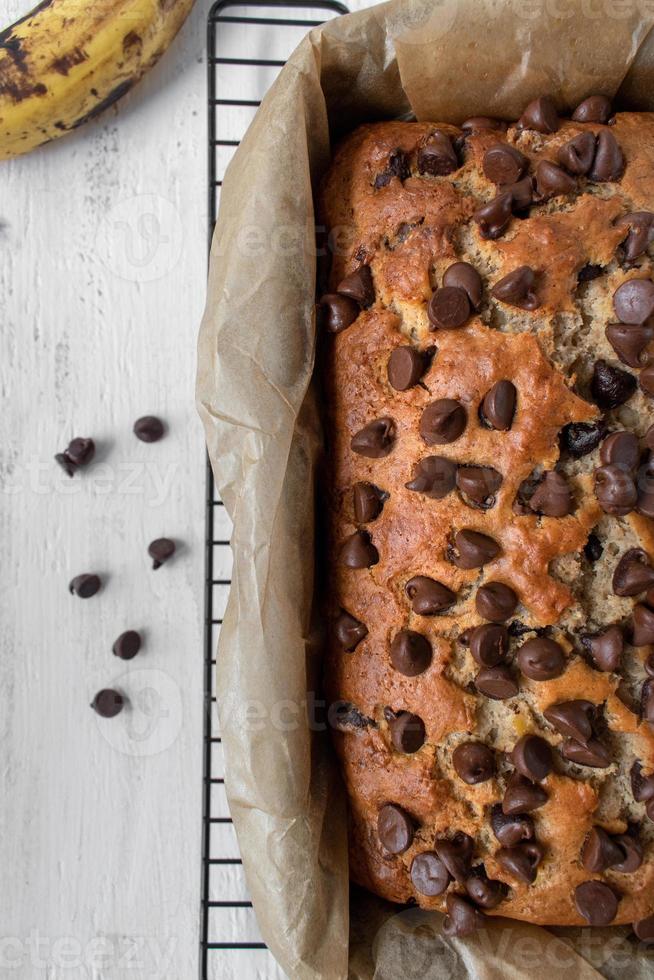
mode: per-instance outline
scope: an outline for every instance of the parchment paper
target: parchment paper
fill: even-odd
[[[212,250],[207,305],[199,336],[197,397],[218,488],[233,520],[233,584],[218,648],[218,698],[226,766],[226,789],[252,898],[264,938],[289,977],[328,980],[385,978],[521,978],[533,976],[559,980],[654,976],[654,957],[628,939],[629,929],[548,931],[499,919],[468,941],[442,940],[439,914],[394,908],[356,888],[349,894],[344,795],[315,694],[320,688],[320,625],[312,610],[314,578],[314,471],[322,440],[312,378],[315,348],[314,296],[316,269],[313,192],[330,159],[330,141],[364,120],[404,117],[456,122],[477,113],[516,118],[529,99],[549,92],[564,109],[597,92],[615,95],[621,107],[654,109],[654,0],[396,0],[314,29],[295,51],[262,104],[226,175]]]

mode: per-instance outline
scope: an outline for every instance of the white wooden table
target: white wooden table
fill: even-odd
[[[2,530],[0,675],[0,977],[24,980],[194,980],[198,972],[202,789],[204,444],[194,405],[195,341],[204,301],[206,262],[206,2],[199,2],[168,55],[125,100],[93,124],[28,156],[0,165],[0,526]],[[223,980],[277,980],[283,974],[265,950],[213,957],[211,974]],[[98,447],[95,464],[70,480],[51,458],[75,435],[92,436]],[[99,720],[88,706],[95,691],[112,685],[125,691],[131,706],[114,720]],[[138,442],[130,429],[137,416],[159,414],[169,426],[165,439],[151,446]],[[143,651],[128,664],[111,655],[113,640],[128,627],[143,631]],[[180,544],[174,560],[153,573],[145,551],[150,539],[171,536]],[[85,602],[67,593],[71,576],[88,570],[103,576],[102,592]],[[257,937],[251,910],[242,908],[219,922],[228,939]],[[0,0],[2,27],[32,7],[29,0]],[[217,847],[238,854],[231,826],[223,826]],[[230,870],[233,892],[247,896],[238,866]],[[234,116],[236,130],[250,118]]]

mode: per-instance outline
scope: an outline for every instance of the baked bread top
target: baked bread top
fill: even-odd
[[[536,100],[514,126],[483,119],[453,125],[389,122],[361,126],[338,149],[321,193],[322,218],[330,231],[331,289],[318,306],[329,337],[326,344],[330,622],[326,677],[331,721],[351,803],[351,874],[356,881],[391,901],[447,910],[446,928],[461,935],[482,923],[481,912],[558,925],[636,922],[639,937],[654,936],[654,559],[653,368],[648,366],[654,333],[651,243],[654,239],[654,114],[610,112],[607,101],[597,96],[562,121],[548,99]]]

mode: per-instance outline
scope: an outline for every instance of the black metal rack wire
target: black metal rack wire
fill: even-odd
[[[237,976],[242,980],[264,976],[265,961],[248,967],[242,961],[230,964],[216,958],[232,956],[232,951],[266,951],[265,943],[249,937],[252,924],[243,920],[243,934],[239,934],[240,916],[254,916],[239,874],[241,862],[235,842],[225,837],[232,824],[224,797],[224,775],[221,764],[221,738],[218,724],[214,681],[216,634],[222,624],[222,609],[231,582],[222,560],[229,551],[229,529],[224,507],[216,492],[211,469],[207,459],[206,488],[204,676],[205,709],[203,775],[202,876],[200,948],[200,980]],[[209,10],[207,46],[208,78],[208,178],[209,244],[213,235],[224,172],[245,128],[243,122],[248,109],[254,113],[273,78],[304,33],[331,17],[349,12],[338,0],[220,0]],[[231,917],[227,934],[214,931],[216,912],[224,912]],[[213,836],[219,835],[216,854]],[[219,45],[227,40],[224,53]]]

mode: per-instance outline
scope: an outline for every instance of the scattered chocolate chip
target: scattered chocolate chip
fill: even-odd
[[[102,717],[106,718],[110,718],[114,717],[120,713],[125,705],[125,701],[123,696],[119,691],[112,689],[101,689],[95,696],[91,704],[91,706],[96,713]]]
[[[634,394],[637,384],[636,379],[633,375],[618,368],[612,366],[602,359],[595,362],[593,374],[590,387],[593,400],[602,410],[606,411],[617,408],[628,400]]]
[[[460,492],[465,495],[466,501],[483,509],[487,509],[495,505],[495,495],[502,483],[502,475],[492,467],[478,466],[460,466],[456,473],[456,485]]]
[[[654,214],[647,211],[639,211],[624,215],[615,222],[616,227],[628,229],[627,235],[621,244],[621,250],[627,263],[631,264],[648,250],[649,246],[654,240]]]
[[[614,431],[603,441],[600,452],[600,458],[603,464],[616,466],[628,472],[635,470],[638,466],[640,455],[640,449],[637,437],[632,432],[624,431]]]
[[[650,678],[643,683],[641,691],[641,698],[640,709],[643,720],[654,725],[654,681]],[[654,621],[654,613],[650,612]],[[654,642],[650,640],[649,642]]]
[[[374,183],[375,188],[379,189],[389,184],[393,177],[397,177],[402,182],[409,178],[411,174],[409,160],[406,153],[402,149],[398,148],[390,154],[386,170],[376,175]]]
[[[587,98],[580,103],[574,111],[571,117],[573,121],[587,123],[594,123],[607,124],[611,115],[611,104],[610,99],[602,95],[594,95]]]
[[[151,542],[148,547],[148,554],[153,562],[152,567],[155,571],[171,558],[175,552],[176,548],[174,541],[167,538],[159,538]]]
[[[513,512],[518,516],[532,515],[533,513],[530,506],[530,502],[540,482],[540,478],[533,474],[521,482],[518,488],[512,507]]]
[[[592,721],[595,711],[595,706],[592,702],[581,699],[576,699],[551,705],[544,712],[544,716],[560,734],[584,743],[589,741],[593,735]]]
[[[407,711],[402,711],[389,721],[389,726],[392,744],[397,751],[408,754],[418,751],[424,743],[426,735],[424,723],[420,717]]]
[[[338,333],[350,326],[357,318],[359,314],[359,307],[353,300],[346,296],[342,296],[337,293],[326,293],[320,299],[318,305],[322,324],[327,331],[333,333]]]
[[[485,176],[494,183],[499,185],[512,184],[520,180],[528,165],[528,159],[515,147],[506,143],[497,143],[487,149],[484,155],[482,165]]]
[[[495,756],[489,748],[481,743],[467,742],[457,746],[452,755],[452,763],[455,770],[461,779],[468,784],[472,785],[484,782],[493,777],[496,770]]]
[[[555,518],[569,515],[574,509],[574,499],[569,486],[564,476],[556,471],[550,471],[545,473],[542,480],[531,497],[529,504],[531,510],[542,515]]]
[[[334,634],[345,652],[353,652],[357,646],[368,634],[368,629],[364,624],[346,611],[342,609],[336,618],[334,624]]]
[[[607,130],[603,130],[598,135],[595,155],[592,167],[588,175],[590,180],[597,182],[609,182],[619,180],[624,170],[625,163],[623,154],[613,134]]]
[[[647,517],[654,518],[654,461],[650,458],[647,462],[641,469],[637,479],[638,493],[637,511]]]
[[[462,569],[480,568],[497,557],[500,553],[501,549],[498,543],[492,538],[482,533],[468,529],[463,529],[456,532],[454,539],[454,546],[458,554],[453,554],[450,560],[458,567]]]
[[[382,417],[368,423],[351,438],[351,449],[358,454],[370,458],[383,458],[391,452],[394,443],[396,431],[394,421],[389,417]]]
[[[581,422],[568,424],[561,430],[559,439],[561,448],[575,458],[580,458],[595,450],[606,433],[606,424],[602,418],[595,422],[587,423]]]
[[[479,693],[494,700],[505,700],[518,695],[519,687],[507,666],[496,666],[482,669],[476,676],[474,682],[476,688]]]
[[[71,580],[68,587],[70,593],[84,599],[91,597],[97,593],[101,586],[101,579],[95,574],[89,574],[87,573],[78,575]]]
[[[585,881],[575,888],[574,897],[576,907],[580,915],[592,926],[607,926],[615,919],[618,907],[618,899],[612,889],[602,881]]]
[[[357,482],[353,488],[353,506],[356,523],[368,523],[373,521],[378,517],[382,510],[385,502],[390,495],[373,484],[366,482]]]
[[[458,439],[466,428],[467,420],[466,410],[458,400],[444,398],[437,400],[426,407],[422,414],[419,426],[420,433],[424,441],[429,445],[439,445],[452,443]]]
[[[336,730],[347,734],[355,730],[360,730],[376,726],[373,720],[363,715],[351,702],[343,701],[336,701],[329,706],[328,715],[328,723],[330,727]]]
[[[654,611],[644,604],[639,603],[634,606],[632,612],[632,616],[630,638],[631,644],[636,647],[647,645],[654,643]]]
[[[442,926],[443,933],[448,936],[462,938],[470,935],[479,929],[484,928],[485,922],[485,915],[458,894],[449,893],[446,900],[447,913]]]
[[[416,464],[413,479],[405,485],[407,489],[423,493],[433,499],[442,499],[453,490],[456,484],[456,478],[457,468],[455,463],[443,457],[431,456],[422,459]]]
[[[520,215],[528,209],[533,202],[534,198],[534,182],[532,176],[526,176],[520,180],[503,187],[503,191],[509,192],[511,195],[512,208],[513,212]]]
[[[623,859],[623,852],[619,846],[605,830],[599,827],[593,827],[585,839],[581,852],[581,863],[586,870],[592,873],[602,873]]]
[[[415,576],[406,583],[405,591],[412,604],[413,613],[424,616],[431,616],[436,615],[451,607],[456,601],[455,593],[439,582],[425,576]]]
[[[482,400],[480,407],[480,416],[493,430],[508,431],[511,427],[515,411],[517,392],[514,384],[507,380],[502,380],[495,383],[489,390]]]
[[[344,278],[337,286],[337,294],[349,297],[362,308],[366,308],[372,305],[375,299],[375,294],[371,271],[369,265],[362,265],[356,270]]]
[[[593,563],[600,559],[604,549],[599,538],[595,533],[591,532],[584,547],[584,554],[587,560]]]
[[[604,272],[604,267],[594,264],[587,263],[580,270],[577,278],[578,286],[594,280],[602,276]]]
[[[509,624],[508,629],[509,635],[513,637],[518,637],[530,632],[534,629],[533,627],[525,624],[518,620],[514,620]]]
[[[507,227],[513,214],[513,199],[511,191],[502,191],[494,199],[478,208],[473,215],[474,221],[478,224],[482,238],[493,240],[498,239]]]
[[[540,305],[534,287],[536,278],[534,270],[525,265],[514,269],[497,282],[491,289],[491,293],[495,299],[516,307],[527,310],[534,310]]]
[[[654,568],[652,568],[648,554],[643,549],[637,548],[627,549],[617,564],[613,575],[612,586],[614,594],[623,597],[630,597],[635,596],[648,589],[654,584]]]
[[[413,840],[415,829],[414,821],[400,806],[393,804],[386,804],[379,811],[377,823],[378,836],[383,847],[391,854],[400,854],[407,850]]]
[[[654,283],[649,279],[642,279],[632,278],[622,283],[615,291],[613,297],[613,304],[615,312],[622,324],[633,325],[642,325],[647,321],[654,311]]]
[[[635,508],[638,497],[637,489],[631,474],[617,465],[607,465],[597,468],[594,472],[594,485],[595,495],[603,511],[616,516],[625,516]]]
[[[517,879],[526,883],[531,884],[536,880],[538,867],[543,858],[543,848],[536,841],[529,841],[509,848],[502,847],[496,854],[495,858],[502,868]]]
[[[532,101],[524,111],[517,124],[520,129],[530,129],[547,135],[558,131],[560,123],[556,108],[550,97],[544,96]]]
[[[631,788],[635,802],[650,802],[654,797],[654,774],[646,776],[643,775],[641,762],[635,761],[630,771]]]
[[[596,768],[605,768],[611,765],[611,757],[607,748],[597,738],[591,738],[585,744],[573,739],[566,739],[560,746],[561,753],[565,759],[578,765]]]
[[[533,819],[527,815],[521,814],[505,815],[500,804],[495,804],[491,810],[491,825],[494,835],[501,845],[508,847],[513,847],[523,842],[534,839],[535,832]]]
[[[466,891],[475,904],[485,909],[492,909],[498,906],[504,899],[507,893],[507,886],[501,881],[488,879],[482,868],[473,869],[473,873],[465,882]]]
[[[621,659],[624,647],[624,638],[621,630],[618,626],[614,625],[595,634],[587,634],[582,636],[582,641],[588,650],[595,667],[601,671],[614,672],[620,668]]]
[[[502,811],[506,816],[528,813],[543,806],[548,801],[548,795],[543,788],[527,779],[518,773],[513,773],[509,779],[502,803]]]
[[[424,146],[419,148],[417,158],[418,171],[421,175],[444,176],[458,169],[459,164],[455,150],[451,140],[446,134],[440,131],[435,131],[428,139]]]
[[[421,379],[427,366],[427,359],[423,353],[410,346],[401,346],[394,349],[389,358],[387,366],[387,374],[390,385],[397,391],[405,391],[415,386]]]
[[[641,390],[648,396],[653,397],[654,395],[654,364],[650,364],[641,371],[638,379]]]
[[[594,159],[596,147],[596,136],[590,132],[586,132],[577,135],[568,141],[559,148],[557,157],[559,162],[571,175],[585,175],[590,171]]]
[[[478,588],[475,598],[475,606],[480,616],[495,623],[503,623],[512,616],[518,604],[518,598],[515,592],[506,584],[499,582],[488,582]]]
[[[141,646],[141,636],[137,631],[129,630],[120,635],[113,644],[112,651],[114,655],[123,660],[132,660],[138,653]]]
[[[89,464],[93,458],[95,453],[95,445],[93,439],[77,437],[71,440],[67,448],[61,453],[56,454],[54,458],[58,464],[62,467],[69,477],[73,476],[79,468]]]
[[[427,851],[416,855],[412,862],[410,872],[411,878],[416,891],[425,896],[434,897],[443,893],[447,888],[451,879],[446,867],[435,852]]]
[[[650,943],[654,940],[654,913],[644,918],[633,923],[632,927],[636,936],[640,941]]]
[[[402,629],[394,636],[390,649],[390,657],[393,667],[399,672],[406,676],[416,676],[424,672],[430,665],[432,658],[432,648],[426,637],[419,633],[408,629]]]
[[[631,874],[638,870],[642,864],[643,858],[643,848],[639,840],[629,834],[621,834],[616,836],[612,839],[622,852],[621,859],[612,863],[611,868],[615,871],[626,874]]]
[[[471,861],[474,848],[474,842],[470,836],[462,832],[457,832],[452,839],[437,839],[434,846],[439,857],[446,867],[451,877],[462,885],[469,875],[471,868]]]
[[[547,160],[541,160],[537,167],[535,174],[535,183],[537,194],[541,200],[546,200],[552,197],[573,193],[577,188],[577,181],[561,167]]]
[[[466,293],[471,307],[475,310],[479,308],[482,299],[483,285],[481,277],[477,270],[470,264],[466,262],[456,262],[447,268],[443,276],[443,286],[461,289]]]
[[[512,761],[517,771],[530,780],[537,782],[544,780],[551,771],[553,765],[551,748],[548,742],[539,736],[528,734],[521,737],[515,745],[511,754]]]
[[[349,568],[356,569],[367,568],[379,563],[379,554],[376,548],[372,543],[369,532],[360,529],[347,537],[342,544],[339,553],[339,560],[341,564]]]
[[[133,426],[133,432],[140,441],[147,443],[151,443],[159,441],[164,436],[164,426],[162,422],[158,417],[152,416],[145,416],[136,420]]]
[[[482,116],[472,117],[464,121],[461,125],[461,129],[467,136],[478,132],[487,131],[506,131],[508,124],[501,120]]]
[[[470,651],[475,661],[482,667],[494,667],[504,658],[508,650],[509,640],[507,628],[500,624],[486,623],[472,629],[469,639]]]
[[[432,295],[428,305],[427,312],[431,330],[444,330],[457,329],[463,326],[469,318],[471,313],[471,306],[468,294],[464,289],[457,286],[449,285],[436,289]]]
[[[558,643],[547,637],[536,637],[525,642],[519,650],[517,657],[519,667],[523,674],[533,680],[540,682],[552,679],[561,675],[565,669],[566,659],[564,651]]]

